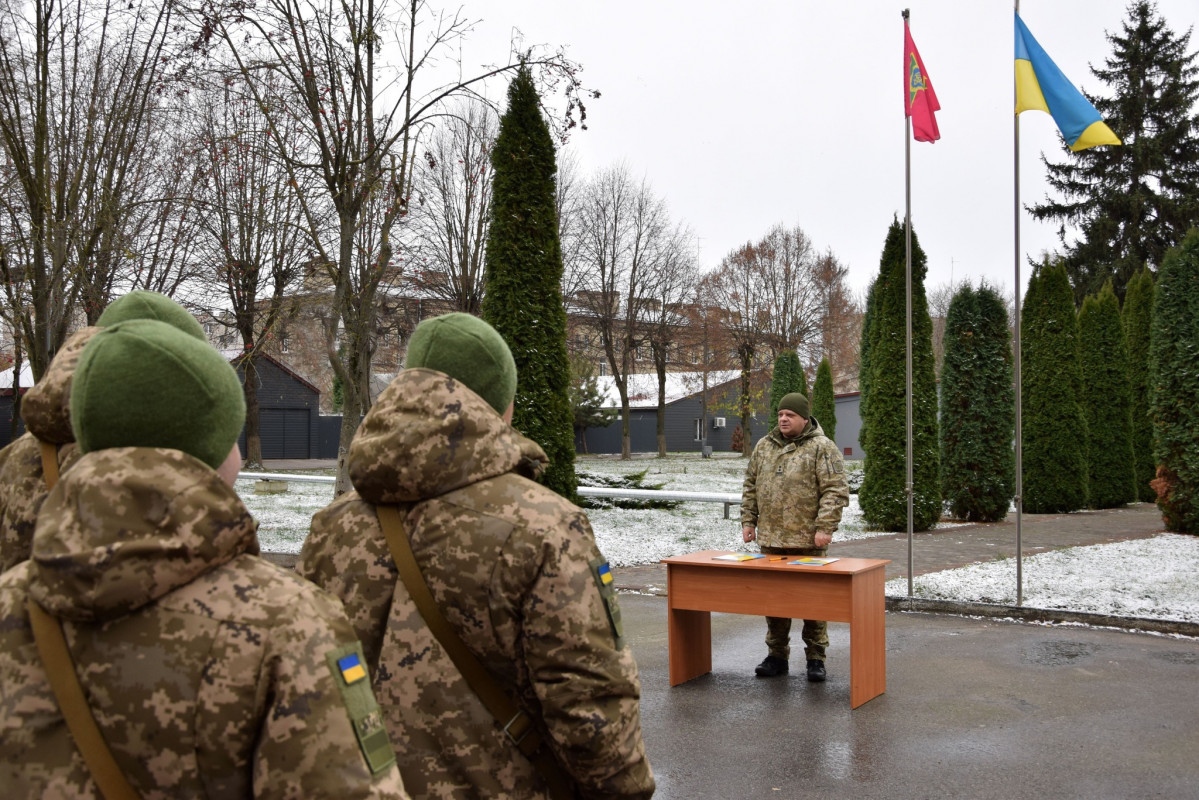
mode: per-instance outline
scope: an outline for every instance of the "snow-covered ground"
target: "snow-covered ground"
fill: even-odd
[[[1199,537],[1165,534],[1151,539],[1067,549],[1022,558],[1023,605],[1035,608],[1056,608],[1095,613],[1199,622]],[[615,566],[657,563],[661,558],[702,549],[743,550],[736,505],[729,520],[724,519],[722,503],[685,503],[672,510],[593,509],[588,512],[600,549]],[[611,457],[580,457],[578,469],[593,473],[627,475],[646,470],[644,484],[675,490],[740,493],[745,461],[732,454],[717,454],[709,460],[682,453],[663,460],[642,457],[627,462]],[[242,479],[236,486],[260,525],[259,538],[264,552],[299,552],[312,514],[332,500],[331,484],[290,483],[288,494],[255,495],[252,481]],[[1015,604],[1015,562],[1011,558],[916,577],[913,582],[916,597]],[[855,494],[843,516],[837,540],[865,538],[884,534],[865,530]],[[887,582],[887,595],[907,595],[906,577]]]

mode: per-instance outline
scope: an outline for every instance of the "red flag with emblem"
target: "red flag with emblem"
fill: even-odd
[[[934,113],[941,109],[930,79],[912,39],[907,21],[905,19],[904,56],[905,105],[905,113],[911,120],[913,134],[916,141],[935,142],[940,136]]]

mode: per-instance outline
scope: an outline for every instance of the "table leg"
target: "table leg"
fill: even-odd
[[[855,576],[852,587],[852,619],[850,625],[850,656],[851,708],[856,708],[886,691],[885,621],[884,574],[882,568],[866,574]]]
[[[711,612],[674,609],[670,609],[668,620],[668,649],[670,686],[674,686],[710,672],[712,664],[711,651]]]

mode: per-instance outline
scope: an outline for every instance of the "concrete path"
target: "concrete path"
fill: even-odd
[[[1055,515],[1022,515],[1021,537],[1025,557],[1048,550],[1151,537],[1165,530],[1155,504],[1139,503],[1116,509]],[[913,574],[918,575],[1016,555],[1016,526],[1014,520],[990,524],[960,525],[913,535]],[[886,579],[907,577],[908,537],[905,533],[842,542],[834,541],[830,548],[830,556],[889,559]],[[651,594],[666,594],[665,565],[622,567],[616,571],[617,588]]]

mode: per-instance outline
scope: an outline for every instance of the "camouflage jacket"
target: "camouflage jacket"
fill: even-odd
[[[816,418],[812,417],[810,423],[796,440],[787,440],[776,427],[755,446],[746,471],[741,509],[742,525],[757,527],[757,541],[760,546],[806,548],[814,547],[814,535],[819,532],[833,534],[839,525],[843,509],[850,501],[843,459],[836,445],[825,436]]]
[[[42,379],[23,396],[21,403],[21,414],[28,431],[0,452],[0,573],[29,558],[32,539],[38,512],[48,492],[45,484],[39,440],[56,445],[60,475],[79,458],[69,417],[70,384],[83,347],[100,328],[89,327],[72,334],[54,358]]]
[[[257,556],[256,526],[242,502],[214,471],[181,451],[116,447],[84,455],[49,494],[38,521],[31,558],[0,577],[0,783],[7,797],[98,797],[98,791],[58,709],[31,634],[26,607],[27,596],[61,619],[78,676],[96,721],[122,771],[142,798],[234,798],[267,797],[405,798],[401,781],[387,748],[373,776],[353,724],[364,720],[369,750],[384,728],[374,705],[375,731],[363,709],[350,710],[355,700],[373,706],[368,679],[349,686],[338,682],[339,660],[359,650],[352,628],[333,597]]]
[[[363,644],[398,755],[405,784],[415,796],[445,798],[491,797],[538,798],[547,796],[536,769],[507,739],[428,630],[398,574],[376,516],[376,504],[399,504],[418,565],[441,611],[466,645],[526,712],[584,797],[649,797],[655,787],[642,740],[639,711],[640,686],[634,657],[617,636],[620,618],[586,514],[522,474],[533,475],[548,461],[541,448],[512,429],[478,395],[440,372],[411,368],[397,376],[365,418],[349,451],[349,472],[355,489],[315,515],[297,570],[341,598]]]

